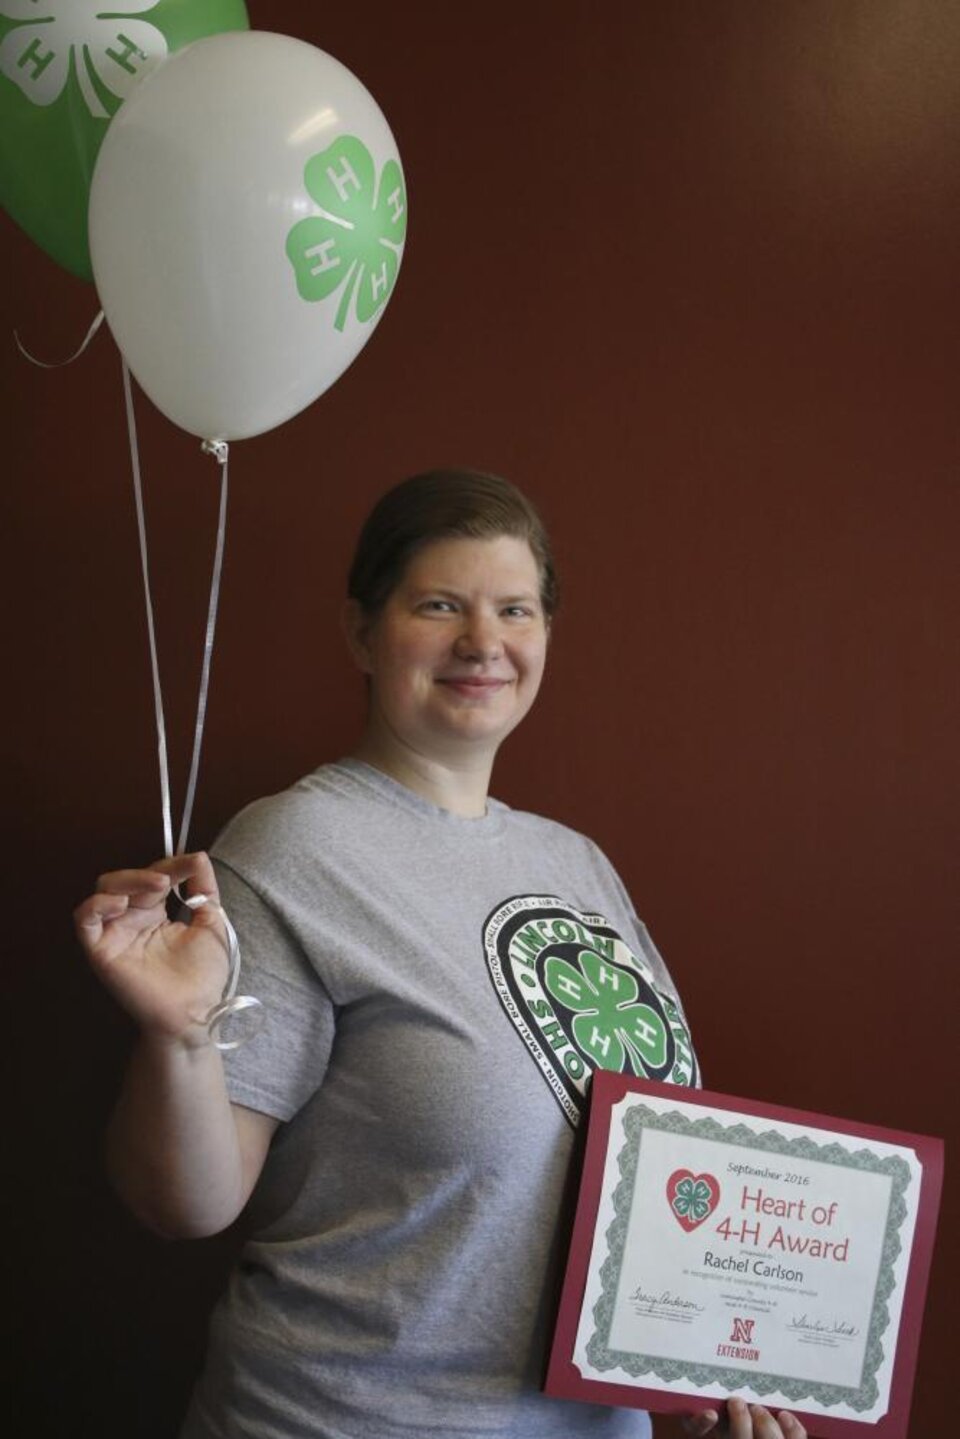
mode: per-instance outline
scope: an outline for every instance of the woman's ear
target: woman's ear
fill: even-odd
[[[341,614],[341,624],[350,654],[361,671],[365,674],[370,674],[372,668],[369,643],[372,621],[358,600],[349,597],[345,602]]]

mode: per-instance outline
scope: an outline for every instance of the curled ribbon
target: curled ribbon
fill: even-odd
[[[32,354],[21,341],[17,330],[13,331],[14,338],[21,355],[37,367],[49,369],[58,368],[71,364],[83,354],[97,332],[104,319],[104,313],[101,309],[97,314],[80,345],[74,353],[62,360],[54,361],[43,361]]]
[[[220,506],[191,762],[178,840],[174,851],[167,744],[148,562],[146,530],[134,405],[129,368],[123,358],[123,380],[134,487],[155,710],[165,854],[168,858],[185,852],[196,788],[205,719],[222,568],[228,491],[228,444],[222,440],[204,441],[202,448],[218,460],[221,476]],[[236,1049],[261,1029],[266,1015],[261,1002],[252,996],[237,995],[241,961],[237,933],[222,907],[218,905],[225,932],[228,955],[228,975],[220,1001],[204,1018],[212,1042],[222,1051]],[[184,898],[177,893],[183,904],[191,911],[212,901],[206,894]],[[224,1038],[227,1021],[232,1021],[232,1038]],[[242,1014],[245,1018],[237,1025],[237,1017]]]
[[[205,1022],[212,1041],[220,1051],[236,1050],[262,1028],[266,1016],[262,1002],[252,996],[236,995],[240,972],[240,948],[236,931],[222,906],[216,904],[225,927],[228,953],[228,976],[220,1001],[205,1015]],[[182,901],[188,909],[193,910],[214,902],[209,895],[197,894]],[[225,1027],[241,1013],[246,1016],[238,1033],[234,1022],[232,1039],[224,1037],[228,1031]]]

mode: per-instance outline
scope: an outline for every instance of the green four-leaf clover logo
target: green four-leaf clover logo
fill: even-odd
[[[305,186],[322,213],[297,222],[287,235],[286,252],[295,270],[298,292],[307,301],[321,301],[343,287],[334,328],[343,331],[352,304],[361,323],[371,320],[384,306],[395,284],[406,227],[406,193],[400,164],[391,158],[383,167],[378,181],[374,162],[366,146],[357,137],[345,135],[309,160],[305,168]]]
[[[557,955],[546,959],[543,976],[544,988],[556,1003],[575,1013],[571,1028],[576,1044],[598,1067],[620,1072],[627,1057],[635,1074],[645,1076],[648,1066],[656,1070],[666,1062],[668,1038],[662,1018],[652,1007],[637,1001],[639,987],[635,978],[626,970],[607,961],[594,950],[581,950],[575,964]]]
[[[673,1210],[682,1218],[699,1223],[711,1213],[713,1197],[710,1187],[703,1179],[687,1177],[680,1180],[677,1185],[672,1202]]]
[[[19,22],[0,42],[0,72],[13,82],[33,104],[44,107],[53,104],[64,91],[72,69],[90,114],[101,119],[109,118],[111,101],[122,101],[149,62],[166,56],[168,47],[163,33],[151,22],[123,18],[156,8],[156,0],[63,0],[0,0],[0,17]]]

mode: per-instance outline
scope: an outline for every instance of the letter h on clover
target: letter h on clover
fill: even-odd
[[[713,1194],[708,1184],[700,1177],[686,1176],[677,1183],[674,1196],[670,1203],[678,1216],[698,1223],[708,1216],[712,1209]]]
[[[168,46],[164,33],[151,22],[127,17],[153,10],[157,0],[73,0],[0,0],[0,17],[17,22],[0,41],[0,73],[17,85],[31,103],[45,108],[62,96],[73,73],[90,115],[106,121],[150,63],[166,56]]]
[[[662,1020],[650,1006],[638,1002],[639,988],[636,979],[628,971],[609,963],[593,950],[581,950],[576,965],[557,955],[549,957],[544,966],[543,986],[556,1004],[574,1012],[572,1031],[576,1045],[600,1068],[621,1072],[628,1057],[635,1075],[644,1076],[648,1067],[658,1069],[666,1062],[667,1038]]]
[[[383,167],[378,180],[371,153],[357,137],[345,135],[309,160],[305,168],[305,185],[321,213],[297,222],[288,233],[286,246],[301,297],[309,301],[323,301],[343,286],[334,324],[337,330],[343,331],[352,303],[358,320],[364,323],[374,318],[389,298],[396,280],[406,228],[406,195],[400,164],[391,158]]]

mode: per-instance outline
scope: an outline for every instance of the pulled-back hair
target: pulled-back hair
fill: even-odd
[[[401,482],[380,498],[363,525],[348,578],[348,593],[370,617],[375,617],[401,580],[411,559],[425,545],[436,540],[452,538],[489,539],[507,535],[527,542],[538,566],[541,604],[548,620],[556,610],[558,599],[558,585],[549,539],[539,515],[528,499],[513,484],[493,475],[461,469],[445,469],[422,473]]]

